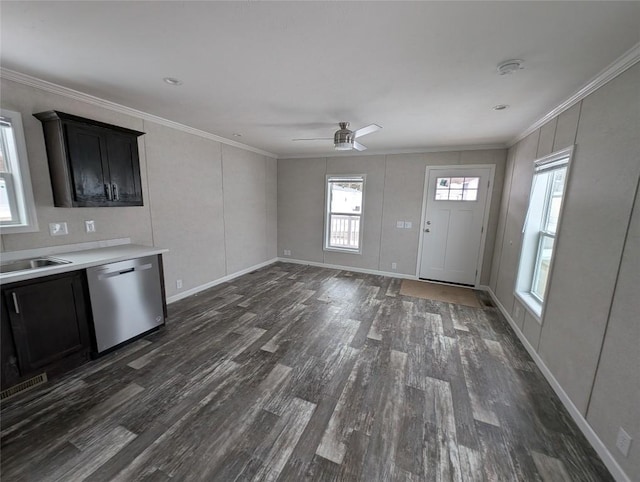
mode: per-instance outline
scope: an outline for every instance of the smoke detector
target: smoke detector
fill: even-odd
[[[523,69],[523,60],[517,59],[512,59],[503,62],[497,65],[497,72],[501,75],[507,75],[511,74],[516,71]]]

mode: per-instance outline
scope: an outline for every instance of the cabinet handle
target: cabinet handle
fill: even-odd
[[[113,183],[113,196],[114,200],[120,200],[119,196],[118,185],[115,183]]]
[[[12,291],[12,295],[15,313],[18,314],[20,313],[19,306],[16,293]]]
[[[107,183],[105,183],[104,186],[106,196],[108,200],[112,200],[112,196],[111,185]]]

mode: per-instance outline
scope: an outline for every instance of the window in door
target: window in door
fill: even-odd
[[[523,229],[523,239],[516,288],[516,294],[534,314],[540,320],[544,304],[548,297],[548,290],[551,270],[567,176],[572,149],[568,149],[550,155],[535,162],[535,168],[528,208]]]
[[[324,249],[355,253],[360,253],[362,246],[362,231],[363,225],[362,220],[363,212],[365,180],[364,176],[328,176],[326,190],[326,213],[325,218]]]
[[[436,184],[435,201],[476,201],[478,196],[478,192],[480,177],[438,177],[436,180]]]

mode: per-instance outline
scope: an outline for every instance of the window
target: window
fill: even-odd
[[[361,253],[362,222],[365,180],[364,176],[350,176],[346,177],[328,176],[327,181],[325,232],[325,239],[324,246],[325,250],[333,250],[357,253]]]
[[[35,206],[30,181],[21,115],[17,112],[1,109],[0,114],[0,224],[3,233],[29,232],[38,231],[35,211]]]
[[[516,288],[516,294],[539,320],[542,315],[542,309],[547,298],[547,293],[556,237],[561,215],[561,210],[572,148],[568,148],[536,161],[534,174],[528,208],[523,229],[523,239]]]
[[[436,183],[436,189],[435,200],[460,201],[476,201],[477,199],[480,177],[447,177],[445,178],[437,178]]]

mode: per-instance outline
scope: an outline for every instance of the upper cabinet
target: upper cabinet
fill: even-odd
[[[50,111],[34,114],[43,124],[55,207],[97,207],[142,206],[143,202],[137,138],[145,133],[56,111]]]

